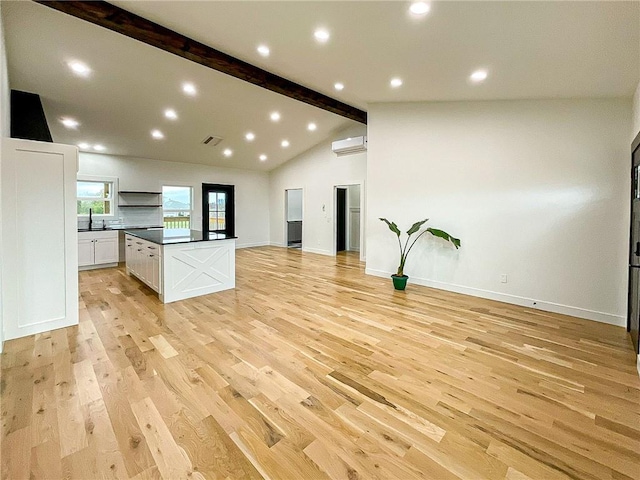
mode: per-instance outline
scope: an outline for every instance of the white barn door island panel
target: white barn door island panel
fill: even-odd
[[[161,299],[166,303],[229,289],[235,288],[235,240],[230,239],[211,242],[203,242],[192,244],[167,245],[164,249],[163,264],[165,272],[165,287]]]

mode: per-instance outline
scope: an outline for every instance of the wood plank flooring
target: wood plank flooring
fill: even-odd
[[[404,292],[394,292],[390,280],[367,276],[356,256],[325,257],[292,250],[266,247],[237,251],[237,289],[166,305],[121,268],[80,272],[80,325],[7,342],[1,358],[1,470],[3,479],[111,478],[128,479],[480,479],[640,479],[640,382],[631,345],[625,329],[412,285]]]

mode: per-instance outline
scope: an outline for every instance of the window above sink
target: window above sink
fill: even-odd
[[[115,199],[117,191],[117,179],[112,177],[100,177],[78,176],[77,183],[77,216],[84,219],[89,218],[90,208],[93,216],[103,218],[105,217],[112,218],[116,217],[116,204]]]

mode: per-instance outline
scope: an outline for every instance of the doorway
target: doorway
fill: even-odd
[[[202,183],[202,209],[203,215],[202,226],[203,232],[221,233],[231,237],[235,237],[235,198],[233,185],[210,184]]]
[[[336,254],[340,252],[360,252],[361,230],[360,213],[361,209],[360,200],[360,191],[361,189],[359,184],[341,185],[335,186],[335,250]]]
[[[303,189],[289,189],[285,191],[285,206],[286,228],[286,243],[288,248],[302,248],[302,235],[303,213]]]
[[[336,190],[336,253],[345,251],[347,243],[347,188],[338,187]]]

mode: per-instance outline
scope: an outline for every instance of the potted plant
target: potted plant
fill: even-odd
[[[408,236],[403,246],[401,239],[401,232],[395,222],[391,222],[385,218],[380,218],[381,221],[385,222],[391,231],[397,236],[400,252],[400,262],[396,274],[391,275],[395,290],[405,290],[408,276],[404,274],[404,268],[406,261],[408,255],[418,239],[427,233],[450,242],[458,249],[461,245],[460,240],[452,236],[445,231],[433,228],[427,228],[421,231],[421,228],[429,219],[422,220],[414,223],[408,231],[406,232]],[[411,237],[415,234],[417,235],[409,246]]]

